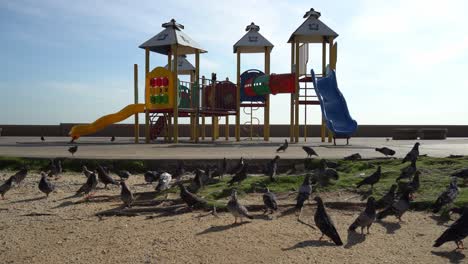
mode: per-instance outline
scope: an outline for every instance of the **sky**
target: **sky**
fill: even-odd
[[[461,0],[434,1],[407,0],[317,1],[241,0],[233,1],[183,0],[179,1],[69,0],[0,0],[0,124],[34,124],[89,123],[104,115],[116,112],[133,101],[133,64],[139,64],[140,102],[143,102],[144,52],[138,46],[161,31],[161,25],[173,18],[185,26],[184,32],[209,52],[200,56],[200,73],[207,76],[216,71],[218,78],[236,80],[236,57],[232,49],[233,44],[245,34],[245,26],[253,22],[260,26],[260,33],[275,45],[271,55],[271,73],[286,73],[290,71],[290,45],[286,43],[293,31],[303,23],[303,14],[312,7],[321,12],[321,20],[339,34],[337,72],[338,84],[347,101],[351,115],[360,124],[429,124],[466,125],[468,121],[468,17],[465,13],[468,8],[468,2]],[[289,123],[289,95],[271,96],[271,124]],[[242,55],[241,71],[254,68],[263,69],[263,55]],[[309,69],[321,66],[320,45],[310,47]],[[308,106],[308,124],[317,124],[321,121],[319,107]],[[151,67],[164,66],[168,60],[164,56],[151,54]],[[301,109],[300,122],[303,123],[304,109]],[[241,114],[244,123],[248,116]],[[255,113],[262,120],[263,113]]]

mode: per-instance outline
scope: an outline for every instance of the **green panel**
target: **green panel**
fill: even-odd
[[[271,94],[271,92],[269,86],[270,75],[264,75],[254,78],[253,87],[254,92],[258,95],[262,95]]]

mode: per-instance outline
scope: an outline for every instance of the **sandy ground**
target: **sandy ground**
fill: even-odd
[[[95,216],[96,212],[119,207],[121,202],[117,200],[73,204],[82,198],[66,198],[73,194],[86,179],[82,174],[65,173],[56,183],[59,189],[46,200],[37,188],[39,174],[31,174],[21,185],[14,188],[7,194],[7,200],[0,200],[0,263],[396,263],[400,262],[425,263],[464,263],[466,251],[454,252],[455,243],[446,244],[436,249],[432,248],[432,243],[446,227],[438,223],[429,213],[409,212],[402,218],[406,221],[399,225],[393,216],[372,226],[370,235],[348,234],[347,228],[357,215],[358,211],[328,209],[346,246],[337,247],[327,241],[318,241],[320,232],[307,225],[313,223],[314,205],[308,204],[302,218],[305,223],[298,222],[294,214],[278,215],[272,220],[262,216],[260,212],[255,212],[256,218],[240,225],[232,225],[233,217],[227,213],[219,213],[219,218],[212,216],[197,218],[199,212],[190,212],[174,215],[165,215],[125,217],[105,217],[101,219]],[[155,187],[145,184],[142,175],[133,177],[129,181],[132,190],[137,192],[150,191]],[[262,203],[260,194],[242,198],[240,202],[255,204]],[[321,194],[325,201],[343,201],[347,195]],[[107,190],[98,189],[97,195],[117,195],[120,191],[116,185]],[[0,172],[2,181],[9,176],[9,172]],[[281,199],[280,203],[290,203],[293,197]],[[35,216],[27,214],[52,214]],[[168,198],[176,198],[174,194]]]

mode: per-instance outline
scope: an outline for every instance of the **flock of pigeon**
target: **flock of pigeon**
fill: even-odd
[[[369,229],[375,221],[393,215],[399,220],[410,207],[411,202],[420,186],[419,178],[421,173],[417,168],[417,160],[419,156],[419,143],[416,143],[403,159],[402,163],[410,162],[409,166],[402,169],[395,182],[384,196],[377,200],[373,196],[368,197],[366,207],[349,227],[348,231],[353,232],[360,227],[362,235],[365,227],[369,235]],[[221,166],[209,167],[195,170],[188,186],[183,185],[182,177],[186,172],[181,161],[173,174],[163,171],[148,171],[144,174],[144,178],[147,183],[157,182],[155,191],[159,192],[169,189],[174,181],[180,190],[180,198],[192,209],[206,208],[208,203],[203,198],[196,195],[197,191],[211,182],[214,177],[222,177],[228,173],[234,176],[228,181],[229,186],[240,183],[248,177],[248,166],[242,157],[237,164],[230,171],[225,157]],[[76,195],[86,195],[85,200],[93,195],[99,182],[103,183],[105,189],[110,184],[121,186],[121,199],[125,207],[131,207],[135,199],[125,181],[132,175],[124,170],[115,172],[121,180],[111,178],[110,168],[98,165],[93,172],[83,165],[82,171],[88,180],[76,191]],[[318,186],[328,184],[330,180],[339,180],[339,175],[332,167],[337,167],[333,162],[322,159],[318,168],[313,172],[306,174],[303,182],[298,189],[295,209],[300,220],[304,205]],[[462,215],[434,242],[434,247],[438,247],[449,241],[455,241],[458,250],[464,248],[462,240],[468,235],[468,207],[453,207],[450,212]],[[318,204],[314,217],[315,224],[322,233],[320,240],[325,236],[329,238],[338,246],[344,245],[331,217],[327,213],[325,205],[321,197],[316,196],[312,199]],[[437,213],[445,206],[450,205],[454,202],[458,195],[457,177],[468,178],[468,168],[454,173],[451,182],[445,191],[441,193],[432,206],[433,213]],[[56,188],[50,179],[59,177],[63,170],[60,160],[51,160],[46,172],[41,172],[41,178],[38,185],[40,191],[48,197]],[[234,225],[245,218],[254,219],[245,206],[240,203],[237,194],[237,190],[233,187],[230,199],[227,204],[227,209],[234,217]],[[12,187],[15,182],[18,186],[25,179],[28,173],[28,168],[24,167],[5,181],[0,187],[0,194],[3,200],[5,195]],[[265,206],[264,214],[268,213],[272,214],[278,210],[278,202],[275,194],[266,188],[262,198]],[[357,183],[356,189],[369,184],[372,191],[375,184],[379,182],[383,171],[379,165],[377,170]],[[279,156],[277,155],[266,164],[264,172],[272,182],[276,180]],[[375,149],[386,156],[393,156],[396,152],[388,148],[384,147]],[[308,157],[319,156],[311,147],[302,146]],[[275,152],[285,151],[289,148],[286,140]],[[348,160],[357,160],[361,156],[357,153],[344,158]],[[72,155],[77,151],[78,147],[73,145],[69,150]],[[407,178],[407,182],[400,181]]]

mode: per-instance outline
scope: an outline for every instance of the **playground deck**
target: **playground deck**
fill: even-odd
[[[133,144],[133,138],[116,138],[115,142],[110,142],[108,137],[82,137],[78,143],[79,149],[74,157],[85,159],[166,159],[170,160],[185,159],[221,159],[225,157],[231,159],[242,157],[249,159],[269,159],[276,155],[275,149],[283,142],[284,138],[273,138],[268,142],[257,140],[244,140],[237,142],[232,138],[228,141],[218,139],[215,144],[209,139],[196,144],[190,142],[185,138],[181,138],[180,144],[142,144]],[[290,144],[286,153],[280,153],[281,159],[297,159],[304,158],[305,154],[301,147],[305,145],[313,147],[322,158],[340,158],[358,152],[364,158],[370,158],[383,157],[383,155],[375,151],[375,147],[388,146],[397,152],[396,157],[402,157],[414,144],[415,140],[388,140],[384,138],[353,138],[347,147],[341,139],[336,147],[331,143],[322,143],[319,138],[309,138],[306,143]],[[54,157],[71,157],[67,150],[70,145],[68,137],[48,137],[45,142],[41,142],[39,138],[33,137],[0,137],[0,156],[53,158]],[[419,140],[423,154],[436,157],[445,157],[451,155],[468,155],[468,138],[450,138],[446,140]]]

